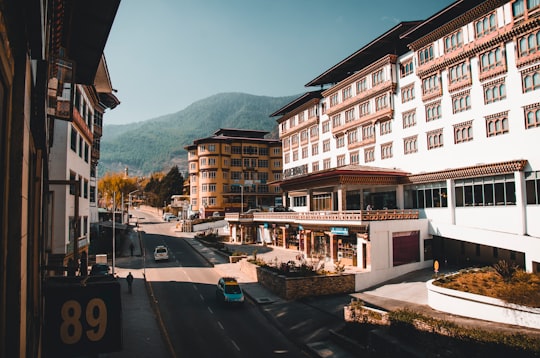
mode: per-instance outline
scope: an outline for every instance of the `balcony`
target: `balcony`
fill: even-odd
[[[263,222],[307,224],[348,225],[361,225],[367,222],[372,221],[401,220],[410,220],[419,218],[419,214],[418,210],[407,209],[405,210],[392,209],[388,210],[372,210],[350,211],[322,211],[300,212],[258,212],[250,214],[230,213],[226,213],[225,220],[232,222]]]

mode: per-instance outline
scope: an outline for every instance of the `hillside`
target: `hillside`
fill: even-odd
[[[190,144],[196,139],[206,137],[211,135],[220,128],[231,128],[265,130],[271,132],[273,137],[277,139],[277,124],[274,118],[270,118],[269,115],[299,96],[279,97],[269,97],[238,93],[223,93],[195,102],[181,111],[140,122],[126,125],[105,125],[103,129],[103,136],[101,140],[101,156],[99,166],[100,175],[109,172],[119,172],[128,167],[130,175],[145,175],[155,172],[169,170],[173,165],[177,165],[182,173],[187,172],[187,154],[183,147]]]

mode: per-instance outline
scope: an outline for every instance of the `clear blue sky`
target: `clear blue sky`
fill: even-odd
[[[122,124],[141,121],[180,111],[192,103],[218,93],[237,92],[277,97],[298,94],[314,89],[304,85],[401,21],[422,20],[451,4],[453,0],[398,0],[376,1],[350,0],[122,0],[105,48],[105,52],[112,83],[121,104],[116,109],[107,111],[104,118],[105,124]]]

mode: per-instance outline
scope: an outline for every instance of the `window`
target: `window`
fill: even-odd
[[[322,132],[325,133],[329,132],[330,130],[330,122],[329,120],[322,122]]]
[[[302,153],[302,159],[304,159],[308,157],[308,147],[304,147],[301,149]]]
[[[326,152],[330,151],[330,140],[328,139],[323,141],[323,152]]]
[[[343,135],[339,135],[341,136],[336,137],[336,148],[343,148],[345,145],[345,136]]]
[[[416,110],[412,110],[412,111],[405,112],[402,114],[403,128],[406,128],[411,127],[416,125]]]
[[[425,107],[426,111],[426,122],[434,120],[441,118],[441,103],[442,102],[439,101],[428,104],[427,103]]]
[[[273,148],[273,153],[274,157],[276,155],[279,155],[277,156],[281,155],[281,149],[280,147],[277,147]]]
[[[338,114],[332,117],[332,124],[333,128],[336,128],[342,125],[341,120],[341,116],[342,115]]]
[[[85,141],[84,146],[84,158],[85,162],[89,163],[89,146]]]
[[[323,168],[324,170],[332,168],[331,167],[331,159],[329,158],[323,160]]]
[[[465,142],[473,140],[473,136],[472,121],[468,121],[466,122],[465,122],[454,125],[454,143],[456,144]]]
[[[479,38],[484,36],[496,30],[497,25],[497,21],[495,13],[491,13],[483,18],[478,20],[474,23],[476,37]]]
[[[231,167],[241,167],[242,165],[242,160],[239,158],[231,158]]]
[[[293,154],[293,158],[292,159],[293,161],[297,161],[299,159],[298,156],[298,152],[299,151],[295,150],[291,153]]]
[[[268,168],[269,166],[269,162],[270,161],[266,160],[259,159],[257,164],[259,168]]]
[[[386,143],[381,145],[381,158],[383,159],[387,159],[392,157],[393,155],[392,143],[390,142],[391,143]]]
[[[231,179],[234,180],[238,180],[242,178],[242,172],[234,171],[233,171],[231,173]]]
[[[268,156],[269,154],[269,148],[265,147],[261,147],[260,149],[259,147],[259,155],[262,156]]]
[[[404,138],[404,152],[407,156],[407,154],[415,153],[418,151],[417,144],[417,136],[411,136],[413,137]]]
[[[367,90],[367,78],[363,77],[365,78],[360,79],[356,84],[356,88],[358,94],[359,93],[363,92]]]
[[[536,53],[540,50],[540,31],[526,35],[518,39],[518,51],[519,57],[524,57]]]
[[[318,155],[319,153],[319,148],[318,150],[319,146],[318,143],[314,143],[314,145],[313,143],[311,147],[312,153],[312,155]]]
[[[413,60],[411,59],[405,61],[400,64],[400,76],[403,77],[407,76],[413,73],[414,71],[414,67]]]
[[[524,93],[536,90],[540,88],[540,69],[536,68],[535,70],[534,66],[532,69],[525,71],[521,72],[522,77],[522,81],[523,93]]]
[[[506,111],[486,117],[486,129],[487,137],[491,137],[500,135],[505,134],[509,132],[508,116],[508,112]]]
[[[540,1],[538,0],[516,0],[512,5],[512,11],[515,18],[522,17],[522,16],[526,18],[533,12],[539,9],[540,7]],[[526,6],[525,8],[525,4],[526,2]]]
[[[381,83],[385,81],[384,74],[384,69],[380,69],[372,74],[372,86],[374,87]]]
[[[211,192],[215,192],[216,190],[216,184],[214,183],[210,184],[208,186],[208,191]]]
[[[313,162],[312,165],[312,172],[316,172],[319,171],[319,162],[317,161],[315,162]]]
[[[432,60],[434,56],[433,47],[433,45],[429,45],[418,52],[418,60],[420,65],[422,65]]]
[[[524,107],[525,123],[525,128],[528,129],[536,127],[540,127],[540,103],[534,103],[536,104],[529,105]]]
[[[290,163],[290,153],[285,153],[284,156],[284,163],[286,164]]]
[[[76,127],[71,126],[71,134],[70,139],[71,139],[70,143],[70,147],[72,151],[76,152],[77,148],[77,132],[75,128]]]
[[[242,153],[241,148],[241,146],[232,146],[232,154],[240,154]]]
[[[312,126],[309,131],[310,138],[317,138],[318,136],[318,126]]]
[[[455,180],[455,197],[456,207],[479,206],[508,205],[515,205],[516,201],[515,180],[513,174],[496,176],[464,179]]]
[[[453,113],[457,113],[471,109],[470,91],[465,91],[453,96],[452,95]]]
[[[456,83],[469,79],[469,64],[465,62],[463,62],[449,68],[448,74],[450,83]]]
[[[296,125],[296,116],[294,116],[289,119],[289,124],[290,128],[294,128]]]
[[[300,196],[298,197],[293,197],[293,206],[296,207],[302,207],[306,206],[306,196]]]
[[[337,157],[337,164],[338,168],[340,166],[344,166],[346,163],[346,159],[345,155],[340,155],[338,156]]]
[[[443,146],[443,130],[442,128],[440,129],[434,130],[427,133],[427,137],[428,149],[429,150],[441,147]]]
[[[212,166],[215,166],[216,164],[216,158],[209,158],[208,160],[208,164]]]
[[[375,159],[375,148],[373,147],[368,148],[364,149],[364,160],[366,163],[371,162],[373,162]]]
[[[213,152],[217,151],[216,150],[216,148],[215,144],[209,144],[208,147],[208,151]]]
[[[306,142],[308,139],[308,133],[307,128],[306,130],[302,130],[302,132],[300,134],[300,138],[301,142]]]
[[[363,126],[362,129],[362,138],[363,140],[374,139],[375,135],[374,126],[373,124],[368,124],[370,125]]]
[[[379,111],[389,106],[388,95],[389,94],[385,94],[381,96],[375,98],[376,110],[377,111]]]
[[[414,91],[414,84],[409,85],[401,89],[402,104],[403,103],[413,100],[415,98]]]
[[[299,124],[304,122],[305,118],[305,112],[303,111],[299,113],[298,116],[298,122]]]
[[[504,79],[488,83],[483,86],[484,90],[484,98],[485,104],[488,104],[496,102],[506,98],[506,91]]]
[[[440,81],[439,76],[438,74],[434,74],[422,80],[422,85],[423,95],[426,95],[440,91]]]
[[[527,205],[540,205],[540,171],[534,172],[525,172],[526,199]]]
[[[199,145],[198,150],[199,152],[203,152],[206,151],[206,146],[204,145]]]
[[[448,198],[447,191],[446,182],[442,181],[441,182],[437,182],[407,186],[404,187],[404,204],[405,208],[410,209],[448,207],[447,196]]]
[[[462,31],[460,30],[444,38],[445,50],[446,53],[450,52],[462,47],[463,45],[463,38]]]
[[[352,91],[350,85],[342,90],[342,97],[343,101],[344,101],[352,97]]]
[[[348,143],[349,145],[357,142],[358,140],[358,133],[357,129],[355,129],[348,132],[347,133],[347,137]]]
[[[387,120],[385,121],[380,123],[380,134],[383,135],[388,134],[392,132],[391,120]]]
[[[359,164],[359,152],[357,151],[353,151],[355,152],[350,152],[349,158],[350,162],[350,164],[355,165]]]
[[[360,117],[362,117],[368,115],[370,112],[370,103],[369,101],[367,102],[361,103],[359,106],[360,113]]]
[[[298,144],[298,134],[293,134],[291,137],[291,145],[293,146],[297,146]]]
[[[353,121],[355,118],[355,113],[354,108],[345,111],[345,123],[347,123]]]
[[[495,48],[480,55],[480,72],[486,72],[492,70],[496,68],[500,68],[504,67],[505,63],[503,61],[503,51],[499,48]]]
[[[339,104],[339,94],[337,93],[335,93],[330,96],[330,107],[332,107],[338,104]]]
[[[316,116],[317,114],[317,107],[315,106],[313,106],[308,109],[308,118],[311,118]]]

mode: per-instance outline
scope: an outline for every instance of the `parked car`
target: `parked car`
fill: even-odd
[[[235,278],[231,277],[221,277],[217,283],[216,294],[216,298],[218,302],[230,304],[243,304],[245,300],[243,292],[238,282]]]
[[[219,217],[223,216],[219,213],[221,212],[215,211],[217,212],[213,212],[212,216],[215,217]]]
[[[257,212],[261,212],[261,210],[257,208],[253,208],[248,210],[244,213],[247,214],[249,214]]]
[[[162,217],[163,221],[168,221],[167,218],[171,216],[174,216],[174,214],[167,212],[168,213],[164,213]]]
[[[157,261],[165,260],[165,261],[169,260],[168,248],[162,245],[158,245],[160,246],[155,247],[154,252],[154,259],[157,263]]]
[[[293,212],[295,211],[287,207],[285,207],[280,205],[280,206],[271,207],[270,210],[270,211],[277,212]]]
[[[191,215],[190,215],[189,219],[192,220],[199,219],[199,213],[195,213]]]
[[[174,221],[178,221],[180,220],[177,216],[173,215],[170,215],[166,217],[166,221],[169,222]]]
[[[110,266],[106,264],[101,263],[97,263],[91,266],[90,276],[105,276],[109,275],[110,270]]]

